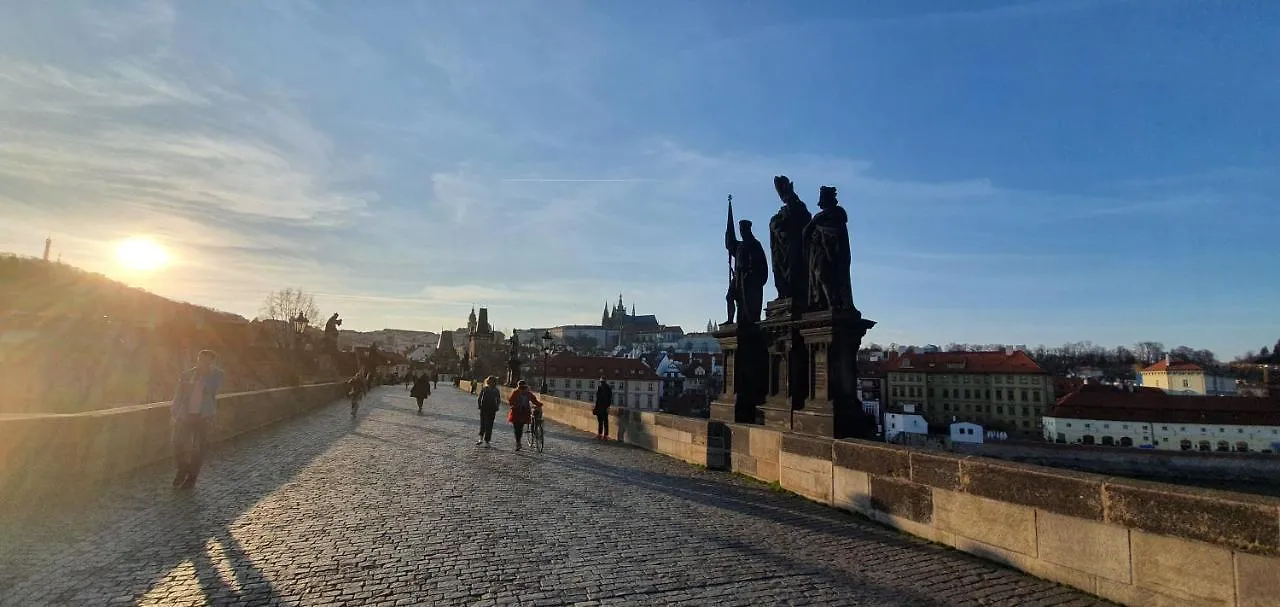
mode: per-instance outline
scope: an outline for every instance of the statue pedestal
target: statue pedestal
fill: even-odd
[[[857,310],[836,312],[827,311],[803,314],[796,326],[808,351],[808,357],[812,367],[808,375],[810,381],[804,403],[792,414],[792,426],[795,432],[838,438],[872,438],[875,432],[875,420],[864,412],[857,396],[858,364],[857,354],[863,337],[876,323],[863,317]]]
[[[711,405],[711,419],[718,421],[755,424],[760,422],[758,408],[764,403],[768,387],[766,380],[768,365],[768,353],[761,328],[757,325],[723,324],[715,335],[724,354],[725,376],[723,393]]]

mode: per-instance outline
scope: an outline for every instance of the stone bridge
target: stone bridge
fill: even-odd
[[[622,411],[615,416],[626,442],[601,443],[577,429],[588,421],[585,405],[548,399],[549,430],[546,452],[514,451],[509,425],[499,422],[492,450],[474,446],[476,418],[473,396],[442,386],[420,417],[402,387],[383,388],[372,395],[354,420],[332,385],[223,397],[220,439],[195,491],[175,491],[168,486],[163,404],[91,415],[0,419],[0,605],[206,605],[211,604],[438,605],[1082,605],[1109,604],[1093,595],[1015,569],[1023,569],[1131,603],[1276,605],[1275,593],[1257,595],[1278,577],[1268,546],[1220,548],[1188,561],[1177,550],[1184,539],[1153,534],[1166,552],[1148,564],[1129,565],[1148,534],[1109,522],[1074,539],[1095,562],[1049,569],[1048,561],[1066,549],[1052,545],[1055,529],[1076,530],[1033,507],[1029,532],[1020,506],[990,499],[990,513],[966,512],[963,500],[933,500],[928,515],[900,510],[896,498],[875,488],[894,470],[865,473],[870,518],[819,503],[822,469],[830,478],[848,463],[839,456],[822,466],[819,452],[787,456],[794,440],[736,427],[720,446],[704,421]],[[771,484],[679,460],[742,468],[749,459],[757,477],[767,476],[771,443],[780,482]],[[1229,560],[1228,601],[1220,596],[1221,553]],[[943,529],[964,520],[992,527],[960,533]],[[894,486],[919,510],[906,479]],[[1197,581],[1192,592],[1178,586],[1177,574]],[[827,480],[828,505],[840,500]],[[800,451],[832,447],[801,442]],[[915,537],[926,534],[959,550]],[[875,507],[898,513],[877,518]],[[1125,545],[1109,543],[1123,530]]]

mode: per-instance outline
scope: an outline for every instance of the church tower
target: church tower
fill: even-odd
[[[474,305],[469,316],[467,327],[469,334],[474,334],[477,330],[477,318],[476,313]]]

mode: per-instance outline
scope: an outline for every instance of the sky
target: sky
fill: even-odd
[[[168,296],[254,317],[268,292],[289,286],[315,293],[322,310],[341,312],[349,329],[461,327],[472,305],[486,305],[498,329],[598,322],[604,303],[618,300],[692,331],[723,320],[728,267],[723,241],[726,195],[733,194],[735,216],[754,220],[767,247],[766,223],[778,207],[772,176],[787,174],[812,210],[821,185],[834,185],[850,217],[855,304],[877,324],[866,340],[881,343],[1131,344],[1144,339],[1211,349],[1225,358],[1275,342],[1280,333],[1276,197],[1280,196],[1280,76],[1280,3],[1179,0],[864,1],[740,2],[732,0],[617,2],[558,0],[341,2],[292,0],[253,2],[0,0],[0,245],[0,250],[39,256],[47,234],[64,261]],[[121,240],[148,237],[170,252],[167,267],[145,272],[123,266],[114,253]]]

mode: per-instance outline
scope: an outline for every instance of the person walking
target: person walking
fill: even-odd
[[[524,380],[520,380],[508,399],[509,409],[508,420],[513,426],[516,444],[516,451],[521,450],[524,427],[532,421],[534,406],[541,407],[542,405],[537,399]]]
[[[201,468],[208,437],[216,411],[216,399],[223,377],[223,371],[215,366],[217,354],[210,350],[202,350],[197,354],[195,367],[182,373],[171,407],[171,417],[173,428],[173,443],[176,472],[173,482],[175,488],[189,489],[194,487]]]
[[[597,434],[596,438],[599,440],[608,440],[610,432],[609,429],[609,409],[611,406],[613,397],[611,387],[602,376],[599,380],[594,402],[593,412],[597,419]]]
[[[410,394],[417,402],[418,415],[422,413],[424,401],[431,395],[431,385],[427,374],[422,374],[418,379],[414,381]]]
[[[501,403],[501,394],[497,386],[497,377],[489,376],[485,381],[484,387],[480,390],[477,402],[480,415],[480,429],[476,444],[480,445],[483,441],[484,447],[489,447],[491,442],[493,425]]]

